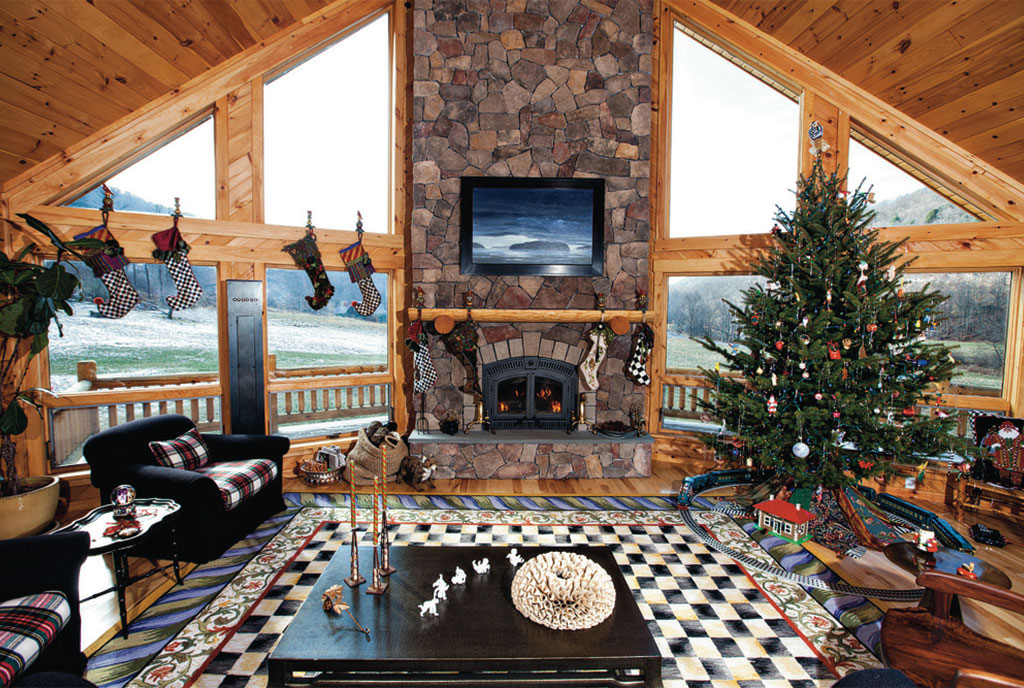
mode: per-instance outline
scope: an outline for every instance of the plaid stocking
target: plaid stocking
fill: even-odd
[[[381,302],[381,295],[372,282],[371,277],[375,270],[370,257],[362,245],[362,233],[363,235],[361,213],[357,213],[358,218],[356,228],[359,237],[358,241],[339,251],[352,282],[357,284],[363,299],[362,304],[353,300],[352,304],[357,313],[365,317],[371,316]]]
[[[75,239],[92,238],[99,239],[105,243],[105,248],[96,250],[84,256],[85,262],[108,289],[110,299],[97,303],[98,312],[104,317],[115,319],[123,317],[139,302],[139,295],[128,279],[123,268],[129,264],[124,252],[105,225],[100,225],[92,230],[75,236]]]
[[[172,310],[181,310],[194,306],[202,296],[203,291],[195,277],[192,267],[187,257],[190,247],[183,239],[177,227],[177,218],[175,218],[175,224],[172,228],[153,234],[152,239],[157,248],[153,252],[153,257],[164,262],[178,292],[173,296],[166,297],[166,301]]]
[[[429,352],[429,343],[426,335],[423,331],[423,324],[421,320],[417,320],[408,329],[409,338],[405,342],[412,352],[415,369],[414,391],[422,393],[428,391],[436,382],[437,374]]]
[[[647,323],[639,323],[634,333],[631,353],[626,365],[625,376],[636,383],[642,385],[649,385],[651,380],[646,370],[646,365],[652,349],[654,340],[653,331]]]
[[[284,246],[283,250],[291,256],[297,266],[305,270],[314,288],[314,296],[305,296],[306,301],[313,310],[318,310],[324,307],[332,297],[335,290],[326,273],[312,227],[307,225],[308,229],[306,236],[291,244]]]
[[[591,344],[583,361],[579,366],[581,387],[585,390],[592,391],[599,389],[598,371],[607,353],[608,346],[614,338],[614,333],[603,323],[599,323],[592,328],[588,334]]]
[[[381,295],[372,281],[372,278],[368,277],[358,281],[357,285],[361,293],[363,299],[362,303],[356,301],[352,301],[352,305],[358,314],[367,317],[373,314],[381,302]]]

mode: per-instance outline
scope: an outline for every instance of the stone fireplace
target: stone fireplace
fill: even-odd
[[[423,288],[426,308],[455,308],[462,305],[462,292],[473,291],[477,309],[595,309],[597,291],[605,294],[608,309],[635,309],[637,289],[648,292],[652,1],[621,0],[607,4],[569,0],[414,0],[412,274],[412,285]],[[463,275],[460,270],[460,180],[462,176],[602,177],[605,181],[604,276]],[[478,445],[447,444],[443,456],[452,459],[438,477],[521,477],[618,476],[643,474],[644,458],[635,467],[633,449],[594,449],[595,435],[578,438],[584,449],[545,451],[543,442],[513,448],[494,439],[477,439]],[[478,324],[480,371],[496,361],[520,357],[548,358],[576,367],[586,350],[588,324],[521,322]],[[419,426],[432,435],[447,414],[456,413],[464,425],[476,416],[476,398],[463,392],[464,371],[434,336],[430,352],[439,376],[434,387],[414,400]],[[599,375],[599,389],[584,395],[587,420],[628,422],[628,408],[643,401],[647,390],[628,381],[623,374],[630,347],[628,335],[613,340]],[[519,450],[541,456],[531,469],[513,455]],[[473,451],[480,457],[481,471],[461,466]],[[565,431],[533,428],[533,432],[566,438]]]

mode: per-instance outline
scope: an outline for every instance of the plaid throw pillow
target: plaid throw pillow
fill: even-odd
[[[149,446],[160,465],[167,467],[188,470],[195,470],[209,464],[209,456],[207,446],[196,429],[192,429],[173,440],[149,442]]]

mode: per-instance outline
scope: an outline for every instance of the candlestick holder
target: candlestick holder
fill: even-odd
[[[367,581],[360,573],[358,557],[357,532],[355,513],[355,496],[354,492],[350,492],[351,506],[351,529],[350,576],[343,580],[350,587],[356,587]]]
[[[389,554],[390,545],[389,538],[387,518],[387,508],[385,503],[382,508],[382,523],[380,539],[380,573],[384,576],[389,576],[397,570],[390,565]]]
[[[373,551],[373,568],[371,576],[371,582],[366,591],[367,594],[379,595],[384,593],[387,590],[389,583],[382,578],[382,569],[380,568],[379,551],[376,546]]]
[[[468,434],[474,425],[480,425],[481,429],[488,430],[493,434],[495,434],[495,430],[490,427],[490,420],[489,415],[484,411],[483,402],[478,400],[474,419],[467,423],[463,429],[464,434]]]

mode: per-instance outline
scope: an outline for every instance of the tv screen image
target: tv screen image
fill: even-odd
[[[462,181],[462,205],[461,259],[463,273],[497,274],[603,275],[604,182],[600,179],[464,177]]]

